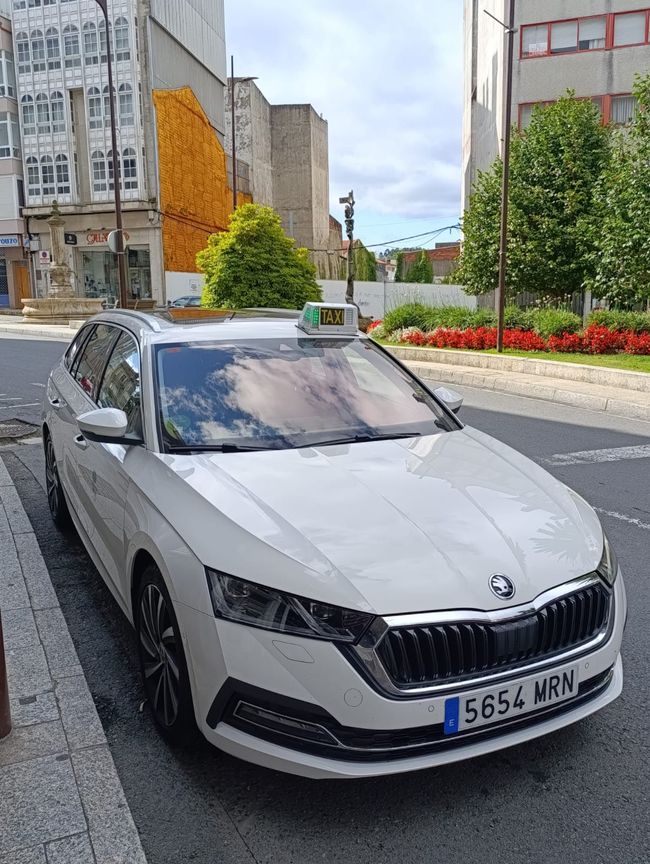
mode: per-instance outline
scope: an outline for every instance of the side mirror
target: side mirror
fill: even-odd
[[[462,396],[455,391],[442,387],[434,389],[434,395],[450,409],[455,414],[457,414],[462,406],[464,400]]]
[[[113,408],[103,408],[93,410],[77,417],[77,424],[82,434],[87,440],[100,443],[138,444],[143,443],[138,436],[132,435],[127,436],[128,418],[124,411]]]

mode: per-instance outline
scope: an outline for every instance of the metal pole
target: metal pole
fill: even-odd
[[[354,282],[355,272],[354,249],[354,209],[355,201],[352,189],[348,195],[339,199],[339,204],[345,204],[345,217],[346,233],[349,242],[347,260],[347,280],[345,301],[350,304],[354,304]]]
[[[231,110],[232,144],[232,177],[233,199],[233,213],[237,208],[237,177],[236,154],[235,108],[235,88],[234,65],[234,56],[231,54]]]
[[[106,25],[107,67],[109,95],[112,154],[114,190],[116,219],[117,241],[118,277],[120,301],[120,306],[126,309],[128,300],[127,296],[128,274],[126,258],[124,248],[124,239],[122,209],[120,184],[121,180],[119,155],[117,147],[117,131],[111,51],[111,36],[107,0],[96,0],[103,13]]]
[[[1,614],[0,615],[0,740],[9,735],[11,728],[11,721],[9,699],[7,674],[4,651],[4,645]]]
[[[497,300],[497,352],[503,352],[503,337],[505,312],[507,257],[508,231],[508,209],[510,152],[512,101],[513,62],[515,11],[515,0],[509,0],[509,13],[505,37],[506,41],[506,61],[504,94],[505,104],[504,108],[502,193],[499,260],[499,270]]]

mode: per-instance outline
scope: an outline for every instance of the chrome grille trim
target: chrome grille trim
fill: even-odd
[[[607,640],[611,634],[615,619],[614,596],[612,588],[604,583],[597,574],[592,573],[546,591],[529,603],[491,611],[473,610],[447,610],[441,612],[391,616],[376,619],[359,644],[346,652],[380,690],[390,696],[402,698],[431,696],[483,686],[560,664],[594,651]],[[568,650],[528,661],[524,658],[519,662],[511,664],[505,668],[471,674],[445,682],[398,685],[390,676],[380,657],[377,649],[389,630],[398,628],[429,627],[442,624],[460,625],[468,623],[489,624],[503,624],[534,615],[549,605],[577,592],[593,586],[605,588],[608,596],[607,625],[592,639]]]

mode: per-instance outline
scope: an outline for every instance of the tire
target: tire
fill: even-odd
[[[54,523],[63,530],[71,528],[72,522],[60,479],[53,443],[49,432],[44,439],[45,461],[46,489],[49,507]]]
[[[170,597],[158,568],[152,564],[144,572],[138,585],[135,614],[138,652],[144,690],[155,723],[163,737],[172,743],[189,743],[195,739],[197,732],[188,673],[179,627]]]

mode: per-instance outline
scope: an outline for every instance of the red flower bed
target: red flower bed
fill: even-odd
[[[630,354],[650,355],[650,332],[614,331],[600,325],[591,325],[581,334],[565,333],[561,336],[551,336],[546,340],[534,332],[517,329],[504,330],[504,348],[525,351],[544,351],[556,353],[573,353],[612,354],[622,352]],[[429,332],[414,329],[403,333],[400,338],[400,343],[409,345],[470,350],[486,350],[495,348],[497,343],[497,329],[488,327],[479,327],[462,330],[442,328]]]
[[[369,333],[383,323],[382,320],[374,320],[369,324],[367,329],[366,332]]]

